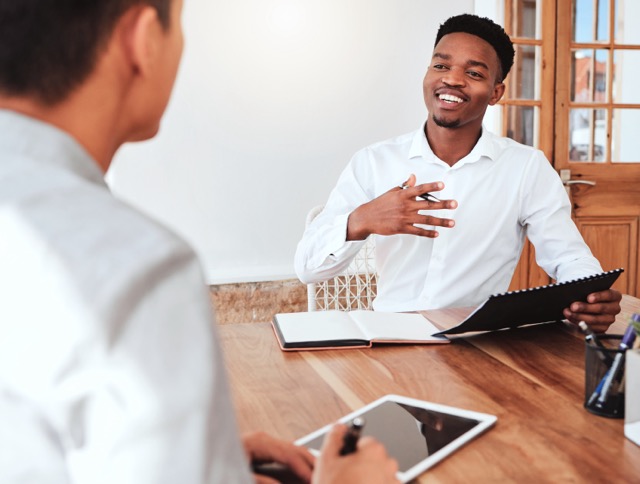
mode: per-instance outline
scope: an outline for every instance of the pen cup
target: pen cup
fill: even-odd
[[[624,418],[625,404],[624,384],[625,362],[625,350],[617,348],[622,339],[622,335],[602,335],[597,338],[599,345],[591,339],[587,339],[585,355],[585,396],[584,407],[590,412],[597,415],[612,418]]]

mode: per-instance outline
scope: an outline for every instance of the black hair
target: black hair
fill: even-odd
[[[512,66],[515,53],[512,41],[506,33],[503,28],[488,18],[470,14],[464,14],[451,17],[441,24],[438,30],[434,46],[447,34],[459,32],[471,34],[476,36],[484,40],[492,46],[498,57],[501,69],[500,81],[505,79]]]
[[[99,54],[106,44],[119,18],[131,7],[137,5],[150,5],[156,9],[163,28],[168,29],[171,3],[177,0],[0,0],[0,93],[7,96],[24,96],[32,97],[47,105],[53,105],[63,100],[86,79],[95,67]]]

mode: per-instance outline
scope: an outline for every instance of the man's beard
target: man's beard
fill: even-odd
[[[458,119],[448,121],[441,118],[438,118],[434,115],[432,115],[432,118],[435,124],[440,127],[445,128],[457,128],[460,124],[460,120]]]

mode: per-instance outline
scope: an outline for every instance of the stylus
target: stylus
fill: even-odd
[[[343,439],[343,445],[340,451],[340,455],[346,455],[355,452],[356,448],[362,429],[365,424],[365,420],[360,417],[356,417],[351,421]]]

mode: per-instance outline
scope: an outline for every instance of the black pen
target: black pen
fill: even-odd
[[[348,428],[343,438],[343,445],[340,451],[340,455],[343,456],[355,452],[356,448],[362,429],[365,424],[365,420],[360,417],[355,417],[350,423]]]
[[[424,193],[417,196],[423,199],[424,200],[432,202],[442,202],[438,198],[431,194],[427,192]],[[408,188],[409,188],[409,186],[404,184],[399,187],[403,189]]]

